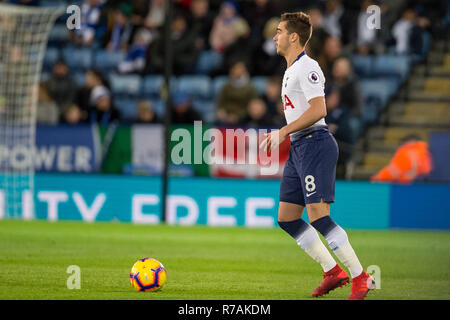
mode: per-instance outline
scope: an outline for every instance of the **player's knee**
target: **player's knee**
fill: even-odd
[[[299,205],[287,203],[280,203],[278,210],[278,221],[281,222],[287,222],[299,219],[302,217],[303,209],[303,207]]]
[[[329,216],[329,204],[325,202],[321,202],[319,203],[315,203],[307,205],[307,211],[309,219],[312,222],[316,220],[320,219],[324,217]]]

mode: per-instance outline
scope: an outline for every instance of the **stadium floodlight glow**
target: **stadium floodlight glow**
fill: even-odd
[[[12,157],[4,154],[0,159],[0,189],[2,195],[0,212],[6,217],[25,217],[30,218],[33,208],[33,196],[26,196],[27,203],[23,205],[23,193],[33,195],[34,187],[34,164],[32,152],[35,146],[36,118],[39,80],[48,37],[55,20],[65,11],[62,7],[44,8],[4,4],[0,4],[0,150],[21,150],[21,152],[13,157],[17,163],[13,164],[8,161]]]

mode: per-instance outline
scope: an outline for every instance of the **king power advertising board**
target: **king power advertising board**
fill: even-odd
[[[98,139],[97,126],[81,125],[76,127],[60,125],[62,126],[39,126],[36,131],[36,144],[31,147],[25,143],[28,139],[23,139],[15,142],[8,145],[0,144],[0,170],[5,171],[22,171],[32,167],[35,171],[48,172],[76,172],[85,173],[98,171],[100,162],[100,145]]]

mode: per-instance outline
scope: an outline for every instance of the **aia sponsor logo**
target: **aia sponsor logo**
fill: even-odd
[[[284,102],[284,110],[286,110],[289,105],[291,108],[292,109],[296,108],[295,107],[291,101],[286,94],[285,96],[284,94],[283,104]]]

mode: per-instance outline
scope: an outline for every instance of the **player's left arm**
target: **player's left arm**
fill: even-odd
[[[273,150],[277,148],[285,139],[289,134],[305,129],[312,125],[327,115],[325,100],[323,96],[318,96],[309,100],[308,102],[310,106],[298,119],[283,127],[279,130],[273,131],[267,135],[267,137],[262,143],[260,147],[264,150],[268,149]]]
[[[280,129],[280,136],[284,136],[284,139],[288,135],[295,132],[302,130],[309,127],[327,115],[325,100],[323,96],[318,96],[308,101],[310,107],[296,120],[285,126]]]

